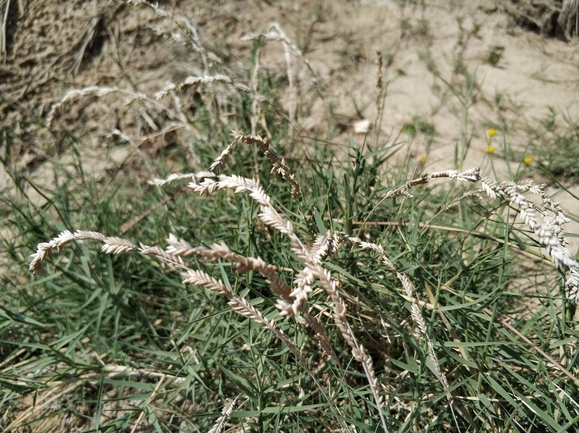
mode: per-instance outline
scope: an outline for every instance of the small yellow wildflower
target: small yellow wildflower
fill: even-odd
[[[525,164],[529,165],[533,162],[533,158],[530,156],[526,156],[528,157],[525,157],[523,161],[524,161]]]
[[[497,135],[497,130],[493,128],[491,128],[487,130],[487,133],[489,137],[493,137],[493,136]]]
[[[491,146],[487,146],[489,147],[486,147],[485,152],[489,154],[491,154],[495,152],[495,148]]]
[[[426,157],[425,155],[421,155],[419,159],[421,163],[422,161],[422,163],[426,162]]]

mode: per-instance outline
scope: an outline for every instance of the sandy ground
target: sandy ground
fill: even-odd
[[[13,3],[8,54],[0,71],[0,89],[4,98],[0,113],[4,125],[21,139],[7,140],[0,148],[6,163],[0,166],[0,192],[14,194],[13,182],[6,171],[14,171],[41,183],[51,182],[46,160],[70,163],[76,158],[63,138],[62,129],[68,129],[81,140],[82,156],[93,175],[103,177],[133,154],[136,159],[154,158],[156,150],[175,141],[176,134],[185,143],[196,131],[183,126],[182,112],[194,112],[197,94],[184,92],[156,101],[153,95],[169,83],[181,83],[186,77],[223,74],[260,92],[251,81],[251,36],[261,32],[270,36],[260,55],[260,71],[284,78],[279,92],[283,109],[301,135],[343,141],[352,134],[359,143],[365,138],[359,131],[375,124],[378,68],[375,55],[382,54],[384,93],[378,143],[385,146],[409,137],[404,133],[417,131],[408,149],[414,160],[426,159],[425,170],[480,166],[483,174],[497,173],[501,181],[509,176],[502,152],[487,156],[486,131],[492,127],[499,131],[491,146],[501,149],[504,138],[522,150],[533,138],[525,128],[554,111],[575,120],[579,118],[579,44],[577,38],[566,42],[521,29],[495,0],[465,2],[427,1],[414,5],[385,0],[363,1],[324,1],[162,2],[163,12],[142,4],[128,7],[124,3],[93,0],[73,3],[66,9],[57,1],[29,2],[22,11],[21,2]],[[579,210],[568,195],[552,191],[570,213],[579,217]],[[525,169],[521,156],[509,162],[513,171]],[[72,97],[67,91],[99,86]],[[490,52],[500,56],[497,63],[489,62]],[[464,162],[455,160],[455,152],[465,155]],[[29,188],[31,199],[43,200]],[[196,158],[192,152],[188,162],[194,167]],[[144,179],[156,173],[144,170]],[[48,129],[44,123],[52,117],[53,121]],[[258,124],[255,133],[266,133]],[[64,97],[71,99],[54,108]]]

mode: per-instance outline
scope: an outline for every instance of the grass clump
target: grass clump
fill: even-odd
[[[173,106],[175,118],[197,135],[187,146],[196,150],[197,165],[173,174],[161,158],[148,160],[150,170],[161,175],[143,183],[129,167],[103,182],[86,175],[80,159],[70,166],[53,163],[54,186],[38,184],[13,173],[18,195],[2,197],[6,266],[0,299],[0,421],[3,431],[244,431],[500,432],[571,431],[579,420],[575,310],[579,283],[579,265],[568,250],[564,230],[568,219],[540,185],[490,180],[476,168],[416,174],[409,157],[402,166],[394,161],[399,143],[310,139],[296,133],[290,120],[300,115],[297,103],[285,114],[259,65],[259,50],[264,41],[278,43],[299,60],[306,59],[276,25],[255,40],[250,86],[219,74],[208,74],[165,86],[157,96],[177,100],[178,93],[194,87],[202,95],[193,117]],[[224,106],[236,108],[227,126],[217,114]],[[433,126],[415,121],[415,132],[434,133]],[[38,205],[22,185],[35,190],[45,201]],[[68,98],[51,110],[56,117]],[[149,97],[130,97],[150,105]]]
[[[210,427],[209,415],[219,410],[215,400],[234,401],[245,406],[237,412],[228,404],[227,421],[259,430],[282,424],[291,430],[317,430],[330,423],[341,429],[353,425],[366,431],[406,431],[414,426],[435,431],[474,431],[480,422],[506,432],[520,422],[554,428],[574,420],[564,398],[551,403],[568,410],[566,420],[535,412],[553,385],[571,392],[577,380],[573,373],[574,353],[562,364],[541,348],[551,335],[569,339],[575,333],[563,316],[546,328],[532,319],[533,339],[502,318],[512,300],[521,295],[508,291],[520,277],[518,268],[512,265],[513,254],[530,256],[522,236],[545,247],[553,263],[568,275],[564,297],[574,303],[577,296],[576,264],[557,237],[565,218],[539,187],[530,184],[494,183],[475,170],[426,173],[395,188],[373,187],[378,196],[368,203],[364,185],[371,170],[344,167],[344,182],[326,177],[330,172],[314,160],[294,173],[277,157],[266,139],[233,131],[233,142],[212,165],[223,169],[236,144],[257,145],[272,163],[278,176],[262,173],[262,180],[206,172],[153,181],[156,186],[188,181],[188,188],[213,200],[189,198],[164,217],[177,234],[168,234],[166,249],[92,231],[65,231],[38,246],[29,268],[38,272],[52,250],[62,251],[51,260],[55,273],[16,288],[24,303],[4,318],[17,339],[3,343],[19,361],[19,371],[34,375],[37,385],[23,383],[11,392],[37,394],[44,417],[62,419],[79,415],[61,402],[54,410],[55,396],[95,402],[103,431],[158,424],[162,430],[171,431],[171,417],[163,416],[163,407],[170,407],[184,423]],[[481,186],[450,197],[451,190],[432,189],[413,197],[420,186],[445,178]],[[504,203],[491,209],[470,204],[471,196],[485,194]],[[107,420],[106,415],[118,402],[136,401],[132,410]],[[190,199],[205,215],[197,230],[190,230]],[[6,427],[10,430],[36,418],[26,410]],[[508,208],[519,213],[527,229],[508,221]],[[116,214],[106,196],[98,205],[104,213]],[[511,411],[508,419],[490,416],[490,408]],[[557,306],[556,296],[548,298],[539,315]],[[101,253],[78,241],[101,242]],[[120,221],[94,225],[110,232]],[[541,200],[534,205],[523,193],[536,194]],[[310,182],[298,185],[299,174],[308,174]],[[363,161],[369,158],[358,149],[350,149]],[[206,406],[195,409],[186,402],[190,399]],[[553,215],[550,225],[541,219],[549,212]],[[293,194],[282,194],[287,181]],[[44,333],[26,332],[30,325]],[[204,288],[207,292],[188,289],[190,285]],[[533,409],[515,402],[523,398]],[[97,392],[87,395],[86,386]]]

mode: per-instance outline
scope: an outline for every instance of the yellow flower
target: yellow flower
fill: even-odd
[[[493,128],[491,128],[487,130],[487,133],[489,137],[493,137],[493,136],[497,135],[497,130]]]
[[[524,161],[525,164],[529,165],[533,162],[533,158],[530,156],[526,156],[528,157],[525,157],[523,161]]]
[[[491,146],[488,146],[485,150],[485,152],[491,154],[495,152],[495,148]]]
[[[421,161],[419,162],[423,162],[423,164],[426,160],[426,156],[425,155],[421,155],[419,159]]]

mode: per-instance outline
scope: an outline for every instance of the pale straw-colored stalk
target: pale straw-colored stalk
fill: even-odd
[[[310,62],[303,54],[299,48],[294,44],[291,41],[287,36],[280,25],[276,22],[273,22],[267,27],[265,32],[253,33],[243,36],[240,40],[254,40],[259,38],[263,38],[267,41],[275,41],[280,42],[283,44],[286,57],[286,62],[288,69],[288,80],[290,80],[290,70],[291,64],[288,63],[287,57],[287,53],[290,52],[303,61],[311,75],[314,86],[319,96],[324,100],[323,94],[320,87],[318,78]]]
[[[214,425],[209,431],[208,433],[221,433],[225,427],[225,425],[237,403],[238,398],[239,400],[240,394],[233,399],[227,402],[222,411],[222,415],[216,421]]]
[[[366,376],[377,407],[383,428],[387,433],[388,430],[384,414],[384,400],[380,394],[372,360],[366,352],[363,346],[359,344],[349,324],[346,316],[347,308],[337,288],[337,282],[326,269],[324,269],[316,255],[311,253],[294,231],[292,223],[286,219],[272,206],[270,197],[266,194],[258,181],[237,176],[227,176],[221,175],[218,181],[207,179],[200,183],[190,183],[190,187],[202,195],[209,195],[221,189],[232,189],[236,194],[249,192],[251,197],[260,205],[260,213],[258,217],[267,225],[286,235],[290,239],[293,251],[296,255],[306,266],[314,277],[319,279],[322,287],[329,296],[332,304],[333,314],[336,325],[345,341],[350,346],[353,357],[362,364]],[[288,316],[296,311],[288,308],[285,312]],[[295,290],[291,294],[297,298],[299,294]]]
[[[440,369],[440,363],[435,351],[433,341],[429,336],[427,324],[421,312],[419,305],[419,301],[414,294],[415,290],[412,282],[405,274],[398,272],[387,256],[385,251],[382,246],[374,243],[361,241],[358,237],[344,237],[349,241],[360,246],[361,248],[373,250],[379,254],[383,264],[390,270],[395,273],[403,288],[407,298],[411,303],[411,316],[421,335],[427,344],[428,350],[428,355],[434,368],[435,374],[442,385],[454,417],[454,399],[451,393],[449,383],[445,373]]]
[[[184,270],[183,277],[183,283],[201,286],[222,296],[226,297],[231,308],[237,313],[252,320],[264,329],[271,332],[288,347],[311,377],[325,396],[333,411],[337,411],[335,406],[311,368],[310,364],[300,350],[283,331],[278,329],[275,321],[268,319],[245,299],[236,295],[220,280],[214,278],[202,271],[189,268],[180,256],[171,252],[172,250],[166,251],[156,246],[148,246],[143,244],[137,245],[125,239],[107,236],[97,232],[85,231],[77,231],[73,233],[69,231],[64,231],[55,238],[48,242],[39,244],[36,253],[32,255],[32,259],[29,269],[34,272],[39,272],[43,261],[47,258],[52,250],[56,249],[60,252],[66,245],[75,241],[86,240],[102,242],[102,251],[109,254],[119,254],[131,252],[137,252],[143,255],[152,256],[176,268]],[[261,264],[257,259],[239,260],[242,266],[248,266],[256,260]],[[226,251],[222,247],[218,248]]]
[[[102,97],[114,93],[119,93],[128,97],[130,103],[134,100],[141,100],[159,107],[160,108],[168,113],[173,118],[177,118],[177,116],[174,112],[164,105],[155,100],[151,99],[146,95],[142,93],[136,93],[128,90],[120,89],[117,87],[109,87],[89,86],[81,89],[73,89],[68,91],[59,102],[52,105],[46,119],[46,124],[47,128],[51,128],[54,122],[55,116],[61,111],[63,106],[68,102],[80,99],[86,96],[93,96]]]
[[[382,107],[384,91],[383,78],[383,60],[381,52],[377,51],[376,54],[376,66],[377,70],[376,89],[376,96],[375,100],[376,116],[374,122],[373,127],[375,134],[374,143],[375,147],[378,143],[379,134],[379,130],[382,114]]]
[[[261,44],[257,44],[255,47],[254,58],[254,65],[252,71],[251,82],[251,86],[252,90],[255,94],[259,93],[259,86],[260,82],[259,78],[260,60],[262,48]],[[253,98],[252,104],[250,120],[251,130],[251,135],[256,135],[258,131],[256,131],[258,119],[261,113],[260,107],[257,101]]]
[[[206,259],[213,260],[221,259],[225,260],[229,260],[234,263],[233,267],[237,272],[242,273],[253,271],[259,272],[266,280],[269,283],[271,290],[281,298],[277,305],[287,305],[293,303],[294,299],[292,295],[293,288],[285,282],[276,272],[277,268],[259,258],[246,257],[232,252],[225,243],[213,244],[208,247],[194,247],[188,242],[178,238],[174,235],[170,234],[167,240],[168,246],[166,251],[171,254],[183,257],[187,257],[195,255]],[[327,338],[327,333],[324,326],[302,306],[299,310],[302,316],[296,316],[299,323],[314,330],[316,339],[324,351],[335,361],[339,363],[339,360]]]
[[[206,178],[211,178],[216,177],[215,173],[211,172],[201,172],[197,173],[177,174],[170,174],[166,179],[155,178],[147,182],[152,185],[158,186],[162,186],[176,181],[183,180],[189,180],[195,182],[199,182]]]
[[[167,84],[164,88],[154,94],[155,98],[158,100],[166,96],[171,92],[180,91],[188,87],[193,87],[202,84],[222,83],[228,85],[241,92],[250,94],[255,99],[259,102],[267,102],[268,100],[262,95],[254,93],[248,86],[242,83],[235,82],[228,76],[221,74],[216,75],[194,76],[190,76],[180,83],[176,84],[172,83]]]
[[[251,145],[256,145],[259,149],[268,159],[272,164],[272,168],[271,173],[275,172],[291,185],[291,193],[294,198],[299,199],[301,196],[301,192],[300,187],[295,178],[294,174],[291,173],[284,160],[285,159],[280,159],[275,150],[271,147],[269,139],[254,135],[248,135],[238,131],[234,130],[231,132],[235,142]],[[225,152],[220,155],[221,159]]]
[[[414,186],[425,184],[436,178],[448,178],[471,183],[480,183],[482,191],[472,192],[472,196],[484,191],[491,199],[500,198],[507,201],[518,210],[520,217],[538,238],[539,242],[545,249],[553,264],[567,276],[567,294],[568,298],[575,301],[579,300],[579,263],[566,248],[567,242],[563,234],[562,226],[570,221],[564,214],[559,204],[552,201],[545,192],[545,185],[535,185],[530,181],[520,184],[510,181],[497,183],[486,177],[482,179],[478,167],[462,172],[451,170],[423,174],[417,178],[409,181],[403,185],[388,192],[374,208],[375,209],[385,200],[401,195],[412,198],[411,190]],[[528,201],[523,194],[521,194],[527,192],[539,196],[541,200],[541,205]],[[373,213],[374,209],[369,214]]]
[[[492,199],[499,198],[507,201],[518,210],[520,217],[538,238],[539,243],[544,247],[553,264],[566,275],[567,296],[571,300],[575,301],[579,300],[579,263],[572,255],[566,246],[567,242],[564,236],[562,226],[570,221],[563,213],[558,203],[553,202],[545,193],[545,185],[534,185],[530,182],[519,184],[509,181],[497,183],[485,177],[481,182],[482,190]],[[539,196],[542,201],[540,205],[529,201],[522,193],[527,192]]]
[[[64,246],[72,242],[82,240],[93,240],[103,243],[102,251],[109,254],[120,254],[130,252],[138,252],[143,255],[153,256],[167,264],[185,271],[183,283],[202,286],[227,298],[232,309],[239,314],[251,319],[264,328],[274,333],[281,341],[285,343],[307,370],[311,372],[308,362],[301,352],[283,331],[277,329],[275,321],[267,319],[244,299],[235,295],[220,281],[199,270],[193,270],[186,266],[181,257],[166,251],[156,246],[149,246],[142,244],[138,246],[131,242],[122,238],[106,236],[98,232],[80,231],[73,232],[65,231],[49,242],[39,244],[36,253],[32,255],[32,259],[29,269],[35,272],[40,271],[42,262],[46,259],[52,249],[62,250]]]

